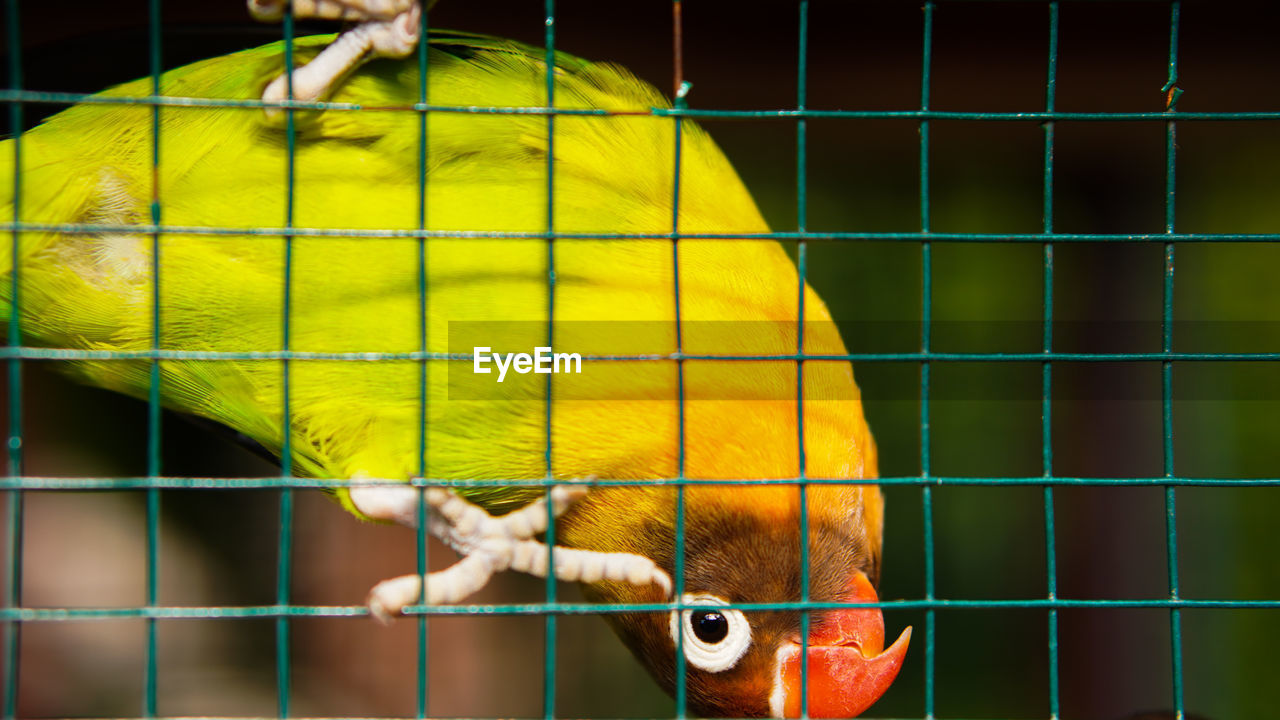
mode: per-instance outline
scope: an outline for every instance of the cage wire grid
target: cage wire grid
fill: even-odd
[[[796,363],[799,475],[785,480],[741,479],[740,485],[799,484],[802,509],[807,486],[848,481],[807,476],[804,449],[803,379],[806,360],[918,363],[920,475],[880,478],[880,484],[920,487],[925,572],[923,597],[877,602],[877,608],[923,610],[924,693],[920,717],[935,718],[936,619],[940,611],[1020,608],[1044,611],[1047,625],[1048,718],[1060,717],[1059,611],[1074,608],[1154,608],[1168,611],[1173,711],[1180,719],[1184,714],[1182,611],[1189,609],[1279,609],[1280,599],[1244,600],[1182,598],[1178,572],[1177,487],[1278,487],[1280,478],[1214,478],[1179,476],[1173,463],[1173,364],[1190,361],[1278,361],[1280,352],[1174,352],[1173,338],[1175,253],[1178,243],[1278,242],[1280,234],[1182,233],[1176,228],[1178,122],[1280,120],[1278,112],[1178,112],[1178,39],[1182,1],[1169,1],[1167,105],[1163,112],[1060,112],[1056,107],[1060,1],[1047,2],[1044,109],[1037,112],[959,112],[934,109],[931,104],[935,10],[944,0],[924,1],[921,19],[922,68],[918,109],[899,111],[823,111],[807,108],[809,0],[799,0],[795,107],[767,110],[690,109],[682,71],[681,0],[673,0],[675,106],[651,112],[674,123],[675,169],[670,233],[654,234],[557,233],[553,146],[547,150],[546,233],[444,232],[427,230],[427,112],[545,115],[550,146],[557,116],[611,114],[605,111],[556,108],[554,74],[546,71],[546,107],[448,107],[429,104],[427,43],[418,45],[418,103],[395,111],[418,113],[418,230],[354,230],[294,226],[295,110],[363,111],[342,103],[285,101],[288,200],[280,228],[172,227],[163,223],[163,198],[153,182],[149,225],[43,224],[22,221],[22,164],[14,162],[14,219],[6,225],[11,241],[14,312],[4,352],[9,390],[6,476],[7,592],[3,606],[5,675],[4,718],[17,718],[22,627],[29,623],[121,618],[146,620],[142,718],[158,717],[156,621],[187,618],[266,618],[275,620],[277,715],[290,717],[291,619],[366,615],[364,606],[309,606],[290,602],[295,489],[333,487],[343,482],[293,477],[289,431],[289,366],[312,360],[410,360],[418,362],[420,406],[419,471],[413,487],[457,487],[560,484],[552,468],[551,379],[547,378],[545,477],[540,480],[456,480],[425,477],[427,364],[470,357],[427,350],[427,238],[542,238],[546,243],[548,310],[547,345],[554,341],[556,244],[582,239],[669,239],[675,271],[676,352],[660,358],[678,363],[678,476],[650,481],[595,480],[594,485],[653,483],[677,486],[675,597],[683,592],[684,487],[709,482],[685,477],[684,361],[705,359],[784,360]],[[684,353],[680,331],[680,239],[721,237],[681,232],[679,225],[682,124],[686,119],[781,118],[796,122],[795,229],[749,236],[795,244],[798,275],[798,340],[794,354],[725,356]],[[69,232],[132,231],[150,235],[152,254],[152,349],[138,353],[25,347],[21,338],[19,238],[23,231]],[[311,353],[289,349],[293,242],[298,237],[417,237],[420,351],[411,353]],[[22,369],[27,360],[150,360],[146,476],[98,478],[27,477],[23,474]],[[146,599],[143,607],[25,607],[22,592],[23,491],[131,489],[146,492]],[[283,366],[285,431],[280,476],[234,479],[165,476],[161,464],[161,361],[182,359],[278,361]],[[277,352],[191,352],[162,349],[160,340],[161,234],[280,236],[285,260],[281,349]],[[280,489],[276,604],[261,606],[178,607],[158,605],[160,490],[215,487]],[[874,241],[918,244],[922,269],[920,350],[837,355],[804,353],[804,299],[809,243]],[[817,232],[808,230],[808,121],[819,118],[906,119],[918,123],[919,232]],[[931,467],[931,372],[935,364],[974,361],[1039,363],[1042,474],[1024,477],[961,477],[933,474]],[[1051,397],[1054,363],[1157,362],[1160,366],[1163,475],[1122,479],[1055,476]],[[949,233],[931,230],[931,124],[948,120],[1015,121],[1039,124],[1043,131],[1042,232],[1026,234]],[[1059,597],[1055,524],[1055,488],[1078,485],[1162,487],[1168,580],[1167,597],[1148,599],[1078,599]],[[1147,234],[1057,233],[1054,220],[1055,127],[1058,122],[1107,121],[1163,123],[1165,130],[1164,232]],[[960,600],[940,597],[936,591],[934,489],[953,485],[1041,487],[1046,569],[1043,598]],[[939,243],[1028,243],[1041,246],[1043,283],[1041,351],[1023,354],[933,351],[933,245]],[[1055,252],[1058,243],[1155,243],[1164,249],[1161,348],[1159,352],[1063,353],[1053,347]],[[7,107],[15,155],[22,157],[23,104],[84,102],[150,105],[152,165],[158,168],[161,107],[222,106],[248,111],[264,106],[261,101],[222,101],[160,96],[162,14],[159,0],[148,0],[152,96],[111,98],[24,90],[18,2],[8,0],[9,88],[0,94]],[[427,717],[428,617],[477,613],[537,616],[545,622],[543,718],[556,718],[556,624],[560,615],[682,610],[683,603],[602,606],[559,601],[555,580],[548,579],[543,603],[409,607],[417,636],[417,717]],[[808,598],[808,544],[801,542],[801,601],[732,605],[741,610],[800,610],[806,638],[810,611],[834,607]],[[556,49],[555,0],[545,0],[546,67],[553,68]],[[427,572],[426,537],[422,502],[416,538],[417,572]],[[686,691],[682,657],[677,653],[676,717],[685,718]],[[294,20],[286,13],[282,30],[287,45],[294,41]],[[583,357],[603,361],[647,359],[619,355]],[[801,537],[808,537],[807,513],[801,513]],[[555,524],[549,518],[547,543],[553,545]],[[427,35],[428,13],[422,13],[423,38]]]

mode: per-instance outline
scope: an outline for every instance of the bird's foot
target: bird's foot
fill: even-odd
[[[416,0],[293,0],[292,4],[296,18],[314,18],[334,20],[361,21],[372,19],[389,19],[408,10],[413,5],[418,4]],[[266,22],[282,20],[288,0],[248,0],[249,12],[258,20]]]
[[[424,576],[415,574],[396,577],[377,584],[369,593],[368,604],[373,616],[385,623],[420,598],[425,605],[458,602],[484,587],[494,573],[510,569],[546,578],[553,567],[556,579],[591,583],[606,579],[640,585],[654,583],[669,597],[672,586],[670,577],[649,558],[629,553],[611,553],[549,546],[533,538],[548,528],[547,496],[506,515],[495,517],[448,489],[432,488],[425,491],[429,531],[464,556],[450,567]],[[350,488],[351,501],[364,515],[412,526],[416,521],[419,491],[409,487],[367,486]],[[589,492],[585,486],[561,486],[550,489],[551,515],[557,517]]]
[[[270,104],[290,99],[309,102],[315,101],[327,95],[343,77],[369,57],[405,57],[414,50],[420,38],[420,16],[422,9],[420,0],[295,0],[292,4],[294,17],[355,21],[357,25],[343,33],[308,63],[293,70],[292,74],[279,76],[266,87],[262,99]],[[249,12],[260,21],[279,21],[283,16],[287,4],[286,0],[248,0]],[[268,118],[276,118],[283,112],[280,108],[264,108]]]

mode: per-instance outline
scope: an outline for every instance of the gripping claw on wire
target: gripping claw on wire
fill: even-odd
[[[498,518],[449,489],[431,488],[422,493],[409,486],[355,486],[349,490],[352,503],[365,516],[415,526],[418,497],[425,494],[429,532],[464,556],[451,567],[424,576],[414,573],[379,582],[370,592],[367,603],[373,616],[384,623],[421,598],[424,605],[459,602],[484,587],[494,573],[510,569],[546,578],[553,558],[556,579],[591,583],[607,579],[641,585],[655,583],[669,596],[672,588],[671,578],[649,558],[629,553],[609,553],[562,547],[550,547],[534,538],[548,529],[547,496]],[[588,488],[580,485],[558,485],[550,490],[551,516],[558,517],[588,493]]]
[[[417,4],[416,0],[293,0],[294,14],[300,18],[314,18],[334,20],[361,21],[372,19],[386,20],[406,11],[413,5]],[[288,0],[248,0],[248,9],[255,19],[266,22],[282,20]]]
[[[330,93],[343,78],[370,57],[405,57],[413,51],[420,38],[420,20],[422,9],[421,0],[293,0],[294,17],[355,21],[358,25],[344,32],[307,64],[294,69],[292,76],[292,100],[308,102],[317,101]],[[278,21],[283,17],[287,0],[248,0],[249,11],[257,19],[264,21]],[[282,75],[271,82],[264,91],[262,98],[267,103],[278,103],[290,99],[290,78]],[[282,113],[282,108],[268,107],[263,109],[269,119],[278,119]]]

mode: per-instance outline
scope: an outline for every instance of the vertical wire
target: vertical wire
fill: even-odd
[[[21,234],[16,225],[21,219],[22,140],[23,106],[16,98],[9,103],[9,118],[13,156],[12,218],[14,225],[11,233],[10,312],[6,342],[11,349],[21,346]],[[6,526],[8,549],[5,572],[8,584],[5,600],[6,609],[17,609],[22,605],[23,549],[23,517],[24,493],[20,488],[7,492]],[[23,476],[22,361],[16,355],[8,360],[7,367],[9,428],[6,446],[6,474],[11,480]],[[19,666],[21,642],[21,623],[16,620],[7,620],[4,626],[5,687],[4,692],[4,719],[10,720],[16,717],[19,691]],[[10,69],[8,86],[15,91],[22,88],[21,41],[18,0],[10,0],[5,7]]]
[[[679,252],[679,225],[682,155],[683,117],[677,113],[674,119],[674,152],[672,214],[671,220],[672,238],[673,284],[676,340],[677,397],[677,418],[678,444],[673,573],[674,598],[677,606],[676,613],[675,692],[676,720],[684,720],[687,716],[687,691],[686,662],[683,650],[684,645],[683,596],[684,592],[685,540],[686,419]],[[675,94],[673,107],[682,111],[687,109],[687,96],[690,86],[684,79],[683,66],[683,29],[681,0],[673,0],[673,56]]]
[[[1049,709],[1050,720],[1055,720],[1060,716],[1059,677],[1059,621],[1057,608],[1049,607],[1047,616]],[[1051,120],[1044,122],[1043,232],[1047,235],[1054,233],[1054,179],[1055,123]],[[1043,489],[1046,554],[1046,594],[1051,603],[1057,596],[1055,509],[1053,485],[1046,484]],[[1047,360],[1042,363],[1042,473],[1047,482],[1053,474],[1052,409],[1052,362]],[[1042,350],[1047,355],[1053,351],[1054,291],[1054,244],[1046,241],[1043,245],[1043,325]],[[1056,89],[1059,31],[1059,3],[1055,0],[1049,3],[1049,45],[1046,90],[1046,113],[1053,113],[1056,108]]]
[[[928,358],[931,349],[932,289],[932,271],[931,242],[926,239],[921,241],[922,309],[921,351],[925,358],[921,363],[920,435],[921,477],[926,481],[931,475],[930,439],[930,364]],[[922,487],[923,536],[925,560],[925,600],[931,602],[935,599],[935,567],[932,487],[926,483]],[[925,119],[919,123],[920,141],[919,171],[921,233],[931,233],[930,190],[930,121]],[[934,718],[935,697],[936,611],[930,606],[926,611],[925,678],[925,718]],[[935,3],[929,0],[923,6],[923,38],[921,100],[921,111],[929,111],[933,23]]]
[[[800,582],[800,601],[807,605],[810,599],[809,517],[806,472],[804,405],[804,361],[805,291],[807,268],[807,242],[801,238],[797,244],[797,262],[798,284],[796,392],[799,496]],[[799,28],[797,68],[797,110],[801,113],[797,121],[796,154],[797,232],[804,233],[807,229],[807,120],[803,115],[807,102],[807,68],[809,0],[799,0]],[[808,657],[811,614],[807,608],[801,609],[800,718],[809,718]]]
[[[417,229],[423,233],[418,237],[417,279],[419,348],[423,356],[419,370],[418,385],[419,401],[417,478],[427,477],[429,364],[428,309],[428,241],[425,233],[428,221],[427,194],[428,135],[427,128],[428,81],[429,9],[423,8],[420,21],[420,41],[417,47],[419,72],[418,101],[424,108],[418,112],[418,152],[417,165],[419,197],[417,219]],[[416,718],[426,718],[428,711],[429,675],[428,645],[429,639],[428,614],[422,613],[416,619],[417,645]],[[421,486],[416,511],[415,546],[416,572],[422,579],[422,599],[427,597],[427,570],[429,566],[425,493],[427,488]]]
[[[161,474],[161,365],[157,355],[149,362],[147,476],[153,480]],[[146,492],[146,606],[153,609],[157,604],[159,545],[159,488],[149,487]],[[143,717],[151,718],[157,715],[157,625],[154,616],[146,618],[143,706]],[[162,220],[160,197],[161,109],[157,103],[151,107],[152,171],[150,214],[152,225],[158,227]],[[152,263],[152,316],[151,320],[152,352],[157,353],[162,349],[161,326],[161,236],[157,230],[151,237]],[[157,98],[161,93],[161,21],[159,0],[150,0],[149,39],[150,51],[151,94]]]
[[[281,613],[276,619],[277,702],[279,718],[288,717],[291,673],[289,645],[290,639],[289,619],[286,612],[290,597],[293,504],[293,490],[288,485],[292,475],[292,432],[290,370],[293,253],[294,249],[293,236],[288,233],[284,238],[282,316],[281,330],[282,412],[281,489],[279,515],[276,603]],[[286,184],[285,228],[292,229],[294,224],[296,165],[296,129],[294,108],[288,107],[286,111]],[[287,97],[291,103],[294,99],[293,77],[294,25],[293,13],[284,12],[285,66]]]
[[[1165,485],[1166,540],[1170,601],[1179,601],[1179,586],[1177,538],[1176,493],[1174,485]],[[1181,610],[1175,604],[1170,610],[1170,624],[1172,687],[1175,716],[1179,720],[1184,717],[1183,669],[1181,625]],[[1164,475],[1168,480],[1174,477],[1173,425],[1172,414],[1172,362],[1166,359],[1162,363],[1162,431]],[[1171,241],[1164,244],[1163,312],[1162,317],[1162,353],[1172,353],[1175,244]],[[1175,233],[1176,207],[1176,125],[1171,116],[1166,122],[1166,174],[1165,233]],[[1172,114],[1176,111],[1176,101],[1181,91],[1178,87],[1178,41],[1181,1],[1173,0],[1170,5],[1170,38],[1168,79],[1164,89],[1167,94],[1167,111]]]
[[[555,150],[555,0],[545,0],[545,83],[547,114],[547,139],[546,224],[548,236],[546,246],[547,274],[547,346],[554,348],[554,319],[556,282],[554,233],[555,229],[554,178]],[[545,414],[546,444],[545,448],[547,527],[545,541],[549,549],[545,594],[547,606],[554,606],[557,600],[554,550],[555,544],[555,519],[550,495],[554,479],[552,430],[553,426],[553,375],[548,373],[545,384]],[[544,704],[543,713],[545,720],[553,720],[555,712],[556,667],[557,651],[557,615],[550,611],[545,617],[544,670]]]

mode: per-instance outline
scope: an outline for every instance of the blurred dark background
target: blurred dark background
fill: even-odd
[[[136,606],[144,601],[145,514],[141,492],[26,493],[24,598],[29,606]],[[161,605],[253,605],[274,603],[278,491],[163,491],[162,497]],[[936,121],[931,126],[930,227],[940,233],[1036,233],[1043,228],[1044,129],[1037,122]],[[1038,363],[934,363],[928,470],[940,476],[1025,477],[1044,473]],[[1064,477],[1141,478],[1164,474],[1159,363],[1054,363],[1051,472]],[[821,231],[915,232],[921,228],[918,122],[828,118],[808,122],[808,228]],[[1046,596],[1044,493],[1039,487],[947,486],[933,491],[937,597],[952,599],[1026,599]],[[940,110],[1043,111],[1049,35],[1047,2],[943,2],[935,12],[931,105]],[[1165,227],[1165,126],[1163,122],[1057,122],[1053,229],[1073,233],[1160,233]],[[1280,375],[1270,362],[1174,364],[1173,472],[1182,477],[1273,478],[1280,476]],[[808,106],[817,109],[913,110],[921,104],[922,11],[919,2],[814,2],[810,4]],[[1164,494],[1159,487],[1083,487],[1055,490],[1058,595],[1067,599],[1167,597]],[[1049,714],[1047,622],[1044,610],[943,609],[937,612],[936,716],[1043,718]],[[694,109],[780,109],[797,104],[797,3],[690,0],[683,4],[685,69]],[[934,351],[1031,352],[1040,350],[1045,251],[1038,243],[933,243]],[[1062,2],[1056,107],[1064,111],[1162,111],[1169,56],[1168,2]],[[1074,352],[1159,351],[1165,249],[1158,243],[1058,243],[1054,249],[1054,348]],[[1280,233],[1280,122],[1186,120],[1177,125],[1176,230],[1211,233]],[[1156,608],[1060,611],[1061,717],[1112,718],[1172,705],[1169,613]],[[355,618],[294,621],[292,708],[297,715],[409,716],[415,714],[416,634],[412,620],[387,628]],[[1173,302],[1175,351],[1280,352],[1280,244],[1215,242],[1178,244]],[[20,716],[135,716],[141,712],[144,628],[139,620],[24,625]],[[429,713],[436,716],[540,716],[545,626],[540,617],[453,617],[430,621]],[[145,405],[64,381],[50,362],[24,365],[25,458],[31,475],[111,477],[145,474]],[[1185,487],[1176,492],[1182,596],[1229,599],[1280,599],[1274,527],[1280,504],[1276,488]],[[1189,1],[1182,6],[1179,111],[1280,111],[1280,7],[1274,3]],[[274,629],[270,620],[160,621],[159,712],[164,715],[274,715]],[[148,73],[147,2],[19,2],[23,88],[89,93]],[[809,278],[832,309],[853,352],[916,351],[922,307],[922,249],[917,242],[816,242],[808,244]],[[1205,609],[1183,612],[1185,706],[1211,718],[1265,717],[1275,708],[1266,678],[1280,640],[1280,616],[1272,609]],[[297,494],[293,600],[305,604],[358,605],[374,581],[413,569],[413,533],[358,523],[313,491]],[[561,716],[662,717],[674,709],[595,617],[563,617],[558,624],[557,711]],[[671,2],[557,2],[557,48],[622,64],[669,93],[672,83]],[[704,122],[732,160],[775,230],[797,227],[795,120]],[[921,474],[920,366],[910,363],[856,363],[885,477]],[[251,23],[240,0],[162,2],[164,68],[277,40],[280,28]],[[226,440],[168,416],[163,427],[163,473],[203,477],[265,476],[278,471]],[[925,554],[920,488],[891,486],[882,597],[922,598]],[[440,0],[430,24],[542,42],[543,2],[530,0]],[[914,624],[917,638],[899,681],[870,715],[912,718],[924,714],[924,614],[890,611],[889,633]],[[537,601],[541,582],[504,576],[479,602]],[[24,105],[28,126],[60,108]],[[448,562],[448,550],[432,545],[432,566]]]

